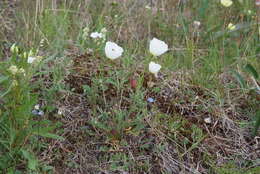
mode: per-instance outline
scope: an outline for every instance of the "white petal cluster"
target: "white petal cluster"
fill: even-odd
[[[161,68],[161,65],[156,63],[152,61],[149,63],[149,71],[155,75],[156,78],[157,76],[157,75]]]
[[[163,54],[168,51],[168,46],[165,42],[158,39],[157,38],[153,38],[150,42],[149,50],[151,54],[153,54],[155,56],[159,56]]]
[[[106,41],[105,50],[106,57],[107,57],[112,60],[119,58],[123,53],[123,51],[124,51],[122,47],[118,46],[116,43],[108,41],[107,43]]]

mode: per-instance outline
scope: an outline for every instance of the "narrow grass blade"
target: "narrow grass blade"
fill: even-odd
[[[259,76],[257,72],[254,67],[250,64],[249,63],[244,67],[246,71],[252,75],[256,80],[257,78],[258,80]]]
[[[239,83],[241,87],[241,88],[245,89],[247,86],[245,81],[243,77],[236,71],[232,71],[232,72]]]

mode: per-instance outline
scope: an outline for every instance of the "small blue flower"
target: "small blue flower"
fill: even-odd
[[[44,114],[45,113],[41,110],[39,110],[38,114],[39,116],[43,116]]]
[[[44,111],[40,110],[33,109],[32,112],[33,115],[38,116],[43,116],[44,115]]]
[[[156,101],[152,98],[150,96],[147,100],[147,102],[152,103]]]

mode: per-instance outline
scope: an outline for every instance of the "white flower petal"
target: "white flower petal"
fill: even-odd
[[[112,60],[116,59],[122,55],[123,51],[124,51],[122,47],[118,46],[116,43],[112,42],[108,42],[110,41],[106,42],[105,48],[105,52],[106,56],[107,57]]]
[[[161,65],[159,64],[154,63],[156,62],[150,62],[149,65],[149,71],[154,74],[157,75],[157,74],[160,70],[161,69]]]
[[[149,51],[150,49],[151,54],[153,54],[155,56],[159,56],[163,54],[167,51],[168,51],[168,45],[164,42],[156,38],[153,38],[150,42]]]

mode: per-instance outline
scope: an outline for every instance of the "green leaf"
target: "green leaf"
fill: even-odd
[[[37,166],[38,166],[38,162],[36,158],[33,154],[26,150],[22,149],[21,148],[22,155],[23,153],[24,158],[28,160],[28,168],[31,170],[36,170]]]
[[[35,132],[35,134],[36,134],[43,137],[55,139],[59,140],[63,140],[61,141],[66,140],[64,138],[58,135],[46,132]]]
[[[257,72],[254,67],[250,64],[249,63],[244,67],[246,71],[252,75],[256,80],[257,78],[258,80],[259,76]]]
[[[247,88],[246,82],[245,81],[243,77],[236,71],[231,70],[233,71],[232,72],[236,78],[239,83],[242,89],[243,87],[243,89]]]
[[[84,85],[82,86],[85,94],[90,94],[92,91],[91,87],[87,85]]]
[[[256,114],[256,122],[254,126],[253,135],[255,137],[260,126],[260,110],[258,110]]]
[[[2,92],[0,90],[0,98],[2,98],[10,92],[12,88],[12,85],[10,85],[6,91]]]
[[[55,125],[51,124],[51,122],[47,120],[45,120],[41,121],[32,123],[33,127],[34,127],[32,131],[32,134],[54,139],[64,140],[64,138],[55,134],[51,133],[50,132],[54,130],[56,128],[60,126],[57,122]]]
[[[15,169],[13,168],[9,168],[7,172],[7,174],[15,174]]]
[[[6,80],[9,78],[5,76],[0,76],[0,84]]]
[[[43,171],[47,172],[48,171],[52,171],[54,167],[46,165],[43,165],[42,167]]]

